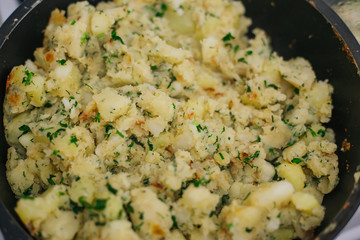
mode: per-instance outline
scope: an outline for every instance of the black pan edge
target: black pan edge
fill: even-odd
[[[13,216],[5,206],[4,202],[0,198],[0,228],[2,232],[6,237],[6,240],[30,240],[32,239],[23,226],[20,225],[18,219]],[[44,0],[27,0],[22,3],[8,18],[0,27],[0,49],[2,48],[5,42],[9,40],[9,37],[13,31],[26,16],[39,4]],[[3,124],[2,121],[1,119],[1,124]]]
[[[344,48],[348,56],[356,66],[359,74],[360,58],[360,46],[352,33],[347,26],[342,20],[334,11],[331,7],[330,7],[322,0],[307,0],[315,9],[319,11],[332,26],[340,41],[342,41]],[[353,190],[351,194],[348,198],[342,209],[325,229],[317,236],[316,240],[323,240],[334,239],[340,232],[349,221],[356,211],[360,204],[360,181],[355,182]]]
[[[44,0],[27,0],[22,3],[7,19],[1,26],[0,31],[0,48],[2,47],[4,43],[8,40],[8,37],[16,27],[28,14],[30,12],[39,4]]]

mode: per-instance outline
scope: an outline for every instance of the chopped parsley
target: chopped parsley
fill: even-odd
[[[222,41],[227,42],[225,41],[229,41],[236,38],[233,36],[232,35],[230,32],[222,38]]]
[[[81,196],[80,198],[79,196],[79,201],[82,206],[89,209],[98,210],[104,210],[106,208],[106,204],[108,199],[95,199],[95,201],[93,205],[92,205],[85,200],[83,196]]]
[[[152,151],[153,151],[153,145],[150,141],[149,138],[147,142],[147,143],[149,147],[149,150]]]
[[[201,186],[205,186],[211,182],[211,179],[206,180],[203,176],[200,180],[193,179],[191,182],[193,182],[193,183],[195,187],[199,187],[201,184]]]
[[[79,141],[76,136],[77,135],[72,134],[70,137],[70,144],[73,143],[77,146],[75,147],[78,147],[78,143],[77,142]]]
[[[160,9],[160,11],[158,12],[156,12],[155,16],[160,18],[164,16],[164,15],[167,10],[167,5],[164,3],[162,3]]]
[[[87,35],[86,31],[83,35],[83,37],[81,39],[81,43],[82,45],[85,41],[89,41],[90,39],[91,38]]]
[[[63,59],[55,61],[59,63],[62,65],[65,65],[67,61],[66,59]]]
[[[71,23],[71,25],[74,25],[76,22],[76,20],[73,20]]]
[[[248,192],[246,196],[244,197],[243,201],[247,200],[248,198],[251,194],[251,192]]]
[[[324,137],[326,133],[326,130],[320,129],[319,129],[317,133],[319,136]]]
[[[23,78],[22,83],[24,83],[25,86],[27,86],[31,84],[32,82],[31,80],[34,75],[34,73],[32,72],[27,71],[29,70],[25,70],[25,75],[27,76]]]
[[[25,189],[22,195],[22,198],[29,199],[33,199],[33,197],[31,197],[31,194],[33,187],[34,184],[32,184],[32,185]]]
[[[124,136],[121,132],[117,130],[116,133],[122,138],[124,138]]]
[[[106,125],[105,128],[105,135],[107,140],[110,136],[111,135],[110,130],[114,129],[115,128],[111,125]]]
[[[170,78],[171,80],[168,86],[167,85],[167,89],[169,89],[171,87],[172,83],[176,81],[177,80],[175,76],[173,76],[175,75],[171,73],[171,77]]]
[[[238,53],[237,52],[239,49],[239,45],[236,45],[234,48],[234,53]]]
[[[310,134],[314,137],[318,136],[317,135],[314,130],[309,127],[306,128],[312,133]]]
[[[267,87],[274,88],[276,90],[277,90],[280,88],[274,84],[270,84],[268,85],[267,86]]]
[[[140,232],[142,225],[143,227],[144,222],[141,222],[139,225],[135,226],[134,227],[134,231],[138,232],[139,230]]]
[[[299,95],[300,90],[298,88],[294,88],[294,93],[297,95]]]
[[[52,185],[56,185],[54,181],[51,179],[55,177],[55,175],[50,174],[49,178],[47,179],[49,184]]]
[[[250,50],[246,52],[245,55],[245,56],[249,56],[253,54],[253,52],[254,51]]]
[[[19,127],[19,130],[23,132],[22,133],[18,138],[19,138],[24,135],[30,132],[31,132],[31,130],[29,126],[27,125],[23,125]]]
[[[61,128],[59,129],[53,133],[49,132],[48,132],[46,136],[48,137],[51,142],[54,138],[56,138],[60,133],[61,132],[66,130],[62,128]]]
[[[246,164],[249,164],[249,161],[254,159],[258,157],[260,155],[260,151],[256,151],[254,154],[247,157],[242,161]],[[252,164],[251,167],[253,167]]]
[[[256,140],[252,141],[251,143],[261,142],[261,139],[259,135]]]
[[[92,118],[93,123],[94,122],[96,122],[100,123],[100,113],[98,112],[96,116],[97,117]]]
[[[302,159],[298,158],[294,158],[290,161],[293,163],[299,164],[299,163],[303,161]]]
[[[247,64],[249,63],[244,59],[246,58],[241,57],[243,58],[240,58],[236,61],[241,62]]]
[[[291,103],[290,106],[289,104],[286,110],[288,112],[294,109],[294,107]]]
[[[120,36],[117,36],[116,32],[117,31],[113,30],[112,29],[111,36],[114,41],[120,41],[124,46],[125,44]]]
[[[106,188],[107,186],[108,191],[115,195],[116,195],[118,191],[111,186],[110,183],[106,183]]]

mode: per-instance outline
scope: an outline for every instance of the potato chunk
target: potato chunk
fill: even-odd
[[[65,65],[59,65],[52,71],[51,71],[49,75],[50,77],[46,84],[49,91],[50,90],[54,95],[62,97],[69,97],[69,94],[73,94],[79,89],[80,85],[80,73],[77,67],[71,61],[67,61]]]
[[[119,117],[126,114],[129,108],[131,103],[130,99],[124,96],[119,95],[115,89],[107,88],[102,90],[99,94],[92,96],[95,101],[97,105],[100,115],[101,119],[102,118],[106,121],[113,121],[117,119]]]
[[[288,204],[291,199],[291,197],[294,192],[294,188],[290,182],[286,181],[281,181],[279,182],[265,183],[254,191],[250,195],[247,201],[250,205],[255,206],[263,207],[269,209],[276,207],[280,207],[284,205]]]
[[[282,163],[278,168],[278,172],[279,176],[288,180],[293,186],[297,191],[302,190],[304,187],[304,185],[306,178],[301,166],[301,165],[289,163]]]

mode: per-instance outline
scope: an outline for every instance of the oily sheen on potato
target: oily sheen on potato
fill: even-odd
[[[270,39],[262,29],[255,29],[251,39],[247,33],[252,20],[244,16],[245,10],[240,1],[220,0],[117,0],[92,6],[86,1],[70,4],[66,11],[55,9],[44,32],[43,46],[35,50],[33,59],[13,68],[8,78],[4,106],[4,122],[8,145],[7,178],[14,193],[19,199],[15,210],[31,234],[38,239],[60,240],[85,239],[123,240],[154,239],[184,240],[267,239],[272,240],[309,239],[324,217],[323,196],[331,191],[338,183],[338,162],[333,130],[324,126],[331,118],[333,87],[325,80],[318,80],[309,62],[301,57],[285,60],[271,49]]]

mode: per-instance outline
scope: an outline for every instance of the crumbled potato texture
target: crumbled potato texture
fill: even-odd
[[[228,0],[115,0],[100,3],[95,7],[84,1],[71,4],[66,11],[54,9],[45,30],[43,46],[35,50],[34,59],[14,68],[8,77],[4,107],[4,124],[8,143],[7,178],[14,193],[19,199],[15,210],[31,234],[38,239],[60,240],[85,239],[111,240],[168,239],[214,240],[237,239],[309,239],[324,217],[323,196],[333,190],[338,182],[338,162],[334,132],[324,126],[331,119],[333,87],[325,80],[317,79],[310,63],[302,57],[286,60],[271,49],[270,39],[262,29],[254,29],[251,38],[246,34],[251,23],[241,2]]]

